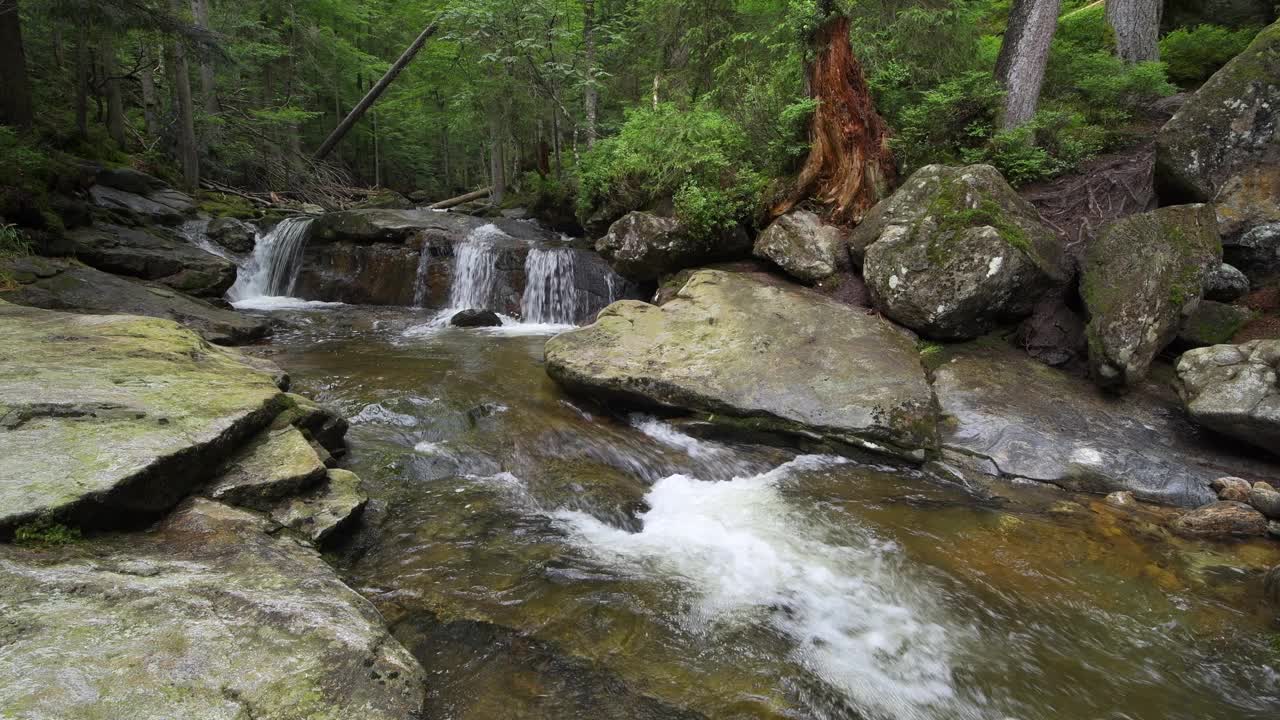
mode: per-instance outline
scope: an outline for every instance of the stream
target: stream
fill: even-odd
[[[472,330],[441,327],[426,310],[336,306],[274,312],[282,327],[265,352],[293,375],[296,390],[335,407],[352,421],[346,465],[363,477],[372,500],[361,528],[333,557],[428,670],[430,718],[798,718],[887,720],[1120,718],[1137,720],[1274,718],[1280,710],[1280,654],[1256,585],[1239,567],[1277,561],[1267,544],[1222,547],[1182,542],[1095,499],[1011,485],[1008,502],[986,502],[910,467],[696,439],[668,421],[642,415],[612,415],[560,392],[541,367],[543,343],[556,326],[520,325]]]

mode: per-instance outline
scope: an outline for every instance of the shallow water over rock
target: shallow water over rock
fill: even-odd
[[[1170,537],[1162,512],[1126,509],[1032,485],[1001,485],[998,500],[981,499],[906,465],[796,454],[779,448],[700,441],[679,421],[608,412],[563,395],[541,367],[545,336],[501,328],[408,334],[430,311],[345,308],[284,314],[271,353],[303,392],[339,408],[351,421],[349,466],[364,478],[370,498],[364,523],[340,552],[352,585],[374,602],[427,671],[428,718],[802,718],[874,720],[1124,718],[1134,720],[1271,718],[1280,712],[1280,643],[1263,600],[1263,569],[1279,561],[1274,544],[1215,546]]]

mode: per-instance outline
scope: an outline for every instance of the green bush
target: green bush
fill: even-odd
[[[1160,41],[1161,58],[1166,65],[1169,78],[1183,87],[1193,87],[1205,81],[1215,72],[1246,48],[1258,32],[1258,28],[1246,28],[1235,30],[1215,25],[1200,25],[1193,28],[1180,28],[1171,32]]]
[[[81,533],[78,528],[70,527],[54,521],[48,517],[41,517],[16,528],[14,539],[16,544],[24,546],[53,546],[64,545],[76,542],[81,539]]]
[[[760,195],[766,181],[756,163],[758,159],[740,126],[719,112],[701,107],[685,110],[666,103],[655,110],[646,109],[631,111],[617,135],[599,142],[580,159],[577,213],[585,222],[594,216],[618,216],[630,210],[649,208],[669,198],[674,203],[675,215],[695,234],[711,234],[752,218],[759,207]]]

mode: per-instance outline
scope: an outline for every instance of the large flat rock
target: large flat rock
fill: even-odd
[[[74,230],[67,235],[77,259],[100,270],[145,280],[154,280],[181,291],[200,296],[219,297],[235,282],[237,269],[233,263],[199,248],[165,228],[133,228],[108,224]]]
[[[252,369],[238,352],[213,345],[171,321],[131,316],[77,315],[0,303],[0,534],[43,513],[67,514],[74,523],[105,527],[122,524],[171,508],[195,486],[208,480],[221,459],[238,444],[269,423],[285,403],[270,374]]]
[[[1280,466],[1236,454],[1189,423],[1172,392],[1149,381],[1121,398],[1102,391],[1088,381],[1038,363],[1015,350],[984,343],[980,346],[958,349],[934,372],[934,389],[943,414],[941,442],[945,456],[989,475],[1030,479],[1057,485],[1070,490],[1103,494],[1128,489],[1142,500],[1192,508],[1217,499],[1208,483],[1227,474],[1256,479],[1276,476]]]
[[[159,284],[133,280],[97,270],[70,259],[29,256],[10,263],[10,270],[18,285],[13,291],[0,292],[0,299],[16,304],[48,309],[97,314],[123,314],[140,315],[173,320],[192,329],[211,342],[230,345],[249,343],[271,334],[271,325],[263,319],[224,309]]]
[[[547,371],[554,379],[573,390],[642,405],[684,409],[711,414],[716,421],[848,444],[921,461],[936,445],[935,410],[913,337],[880,318],[812,292],[755,274],[703,270],[693,273],[674,298],[660,308],[637,301],[621,301],[606,308],[593,325],[554,337],[546,346]]]
[[[272,525],[263,517],[198,498],[183,505],[154,532],[105,537],[62,548],[41,551],[0,544],[0,707],[0,717],[34,720],[88,720],[97,718],[235,720],[249,718],[411,720],[420,716],[425,678],[419,665],[385,629],[382,618],[370,603],[342,583],[316,552],[285,535],[269,535]]]

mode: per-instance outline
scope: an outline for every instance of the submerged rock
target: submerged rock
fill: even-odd
[[[693,273],[674,297],[661,308],[635,301],[623,301],[606,308],[593,325],[556,336],[546,344],[547,373],[571,390],[645,406],[685,409],[708,414],[712,421],[734,427],[844,443],[920,461],[936,447],[935,410],[913,338],[884,320],[812,292],[752,274],[705,270]]]
[[[1215,203],[1220,234],[1229,240],[1259,225],[1280,222],[1280,22],[1263,29],[1249,47],[1211,77],[1161,130],[1157,137],[1158,178],[1166,185],[1167,194],[1180,200]]]
[[[1247,504],[1229,501],[1217,501],[1201,507],[1179,518],[1173,525],[1173,531],[1181,535],[1206,538],[1259,537],[1267,535],[1267,520],[1263,515]]]
[[[316,552],[283,535],[270,536],[272,524],[263,517],[199,498],[183,505],[153,532],[110,536],[85,542],[66,550],[35,550],[0,544],[0,617],[4,618],[0,670],[0,716],[42,718],[129,718],[133,720],[276,718],[359,718],[371,720],[404,720],[419,716],[426,682],[420,666],[387,631],[375,607],[341,582]]]
[[[629,213],[611,225],[607,234],[596,242],[596,249],[620,275],[636,282],[655,281],[662,276],[687,268],[745,256],[751,252],[751,240],[739,229],[703,238],[691,234],[675,219],[638,211]]]
[[[1280,340],[1256,340],[1240,345],[1221,345],[1189,351],[1180,358],[1177,370],[1187,411],[1194,421],[1213,430],[1241,440],[1273,453],[1280,454],[1280,390],[1277,386],[1277,369],[1280,365]]]
[[[100,270],[141,279],[157,281],[180,291],[199,296],[220,297],[235,281],[237,268],[229,261],[200,249],[164,228],[141,229],[107,224],[72,231],[67,236],[77,259]]]
[[[13,261],[9,266],[18,286],[13,290],[0,293],[0,299],[16,304],[48,309],[97,314],[131,314],[173,320],[192,329],[211,342],[228,345],[244,344],[269,336],[272,330],[267,320],[224,309],[158,284],[137,281],[103,272],[68,259],[30,256]]]
[[[793,277],[810,284],[818,282],[833,275],[847,264],[844,233],[837,227],[825,224],[816,214],[808,211],[796,210],[783,215],[770,224],[756,239],[753,252],[756,257],[772,261]]]
[[[0,303],[0,458],[0,534],[45,513],[66,516],[74,525],[117,526],[168,509],[210,476],[231,448],[269,423],[281,406],[281,394],[269,376],[250,367],[239,353],[215,346],[170,321],[140,317],[75,315]]]
[[[1153,384],[1145,384],[1119,399],[1106,393],[1088,381],[1042,365],[1014,349],[983,345],[949,350],[947,358],[934,372],[934,388],[943,416],[941,424],[943,453],[954,462],[990,475],[1021,478],[1049,483],[1074,491],[1103,494],[1128,490],[1141,501],[1192,507],[1217,499],[1209,485],[1222,476],[1268,477],[1277,470],[1274,466],[1232,455],[1211,438],[1204,438],[1179,410],[1177,398]]]
[[[1201,300],[1207,275],[1221,264],[1221,249],[1211,206],[1204,205],[1168,207],[1122,219],[1108,226],[1087,250],[1082,281],[1082,293],[1090,318],[1087,332],[1091,370],[1095,381],[1105,387],[1131,386],[1144,378],[1156,354],[1173,340],[1185,316],[1195,309]]]
[[[933,164],[914,173],[894,195],[877,205],[851,235],[850,248],[855,260],[863,260],[864,275],[875,302],[890,318],[929,337],[950,340],[976,338],[1001,324],[1027,317],[1044,293],[1067,280],[1061,245],[1056,235],[1039,221],[1038,213],[1013,190],[993,167],[982,165],[956,168]]]
[[[502,321],[498,314],[490,310],[478,309],[468,309],[455,313],[450,319],[450,324],[455,327],[469,328],[474,327],[493,327],[502,325]]]

